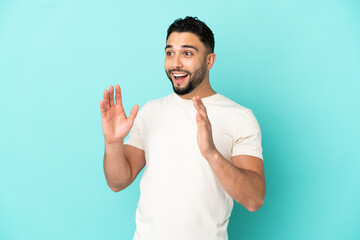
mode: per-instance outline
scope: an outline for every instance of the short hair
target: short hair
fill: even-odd
[[[167,35],[166,39],[167,41],[169,37],[172,32],[189,32],[193,33],[198,36],[200,40],[209,50],[212,54],[214,51],[215,43],[214,36],[213,32],[211,30],[204,22],[200,21],[197,17],[192,17],[188,16],[183,19],[179,18],[174,21],[169,27],[167,31]]]

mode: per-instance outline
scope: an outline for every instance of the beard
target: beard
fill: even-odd
[[[207,69],[206,62],[204,62],[203,66],[202,66],[194,71],[195,72],[190,72],[185,70],[179,69],[174,69],[167,71],[166,70],[167,76],[172,84],[173,89],[176,94],[181,95],[185,95],[192,92],[195,88],[199,86],[205,78],[207,71]],[[172,74],[170,74],[174,71],[187,73],[189,78],[188,84],[187,85],[183,87],[177,86],[177,84],[172,82]]]

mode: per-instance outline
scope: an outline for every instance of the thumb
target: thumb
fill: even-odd
[[[135,105],[131,110],[130,115],[129,113],[128,121],[129,119],[132,123],[137,115],[139,107],[139,105]]]

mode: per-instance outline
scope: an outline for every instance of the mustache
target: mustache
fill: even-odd
[[[167,72],[170,74],[175,71],[176,72],[182,72],[186,73],[190,75],[191,73],[188,71],[181,69],[172,69]]]

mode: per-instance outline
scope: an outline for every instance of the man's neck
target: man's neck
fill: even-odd
[[[191,99],[196,96],[198,96],[201,98],[203,98],[211,96],[217,93],[212,89],[208,79],[205,79],[202,83],[191,92],[187,94],[183,95],[177,95],[180,97],[184,99]]]

